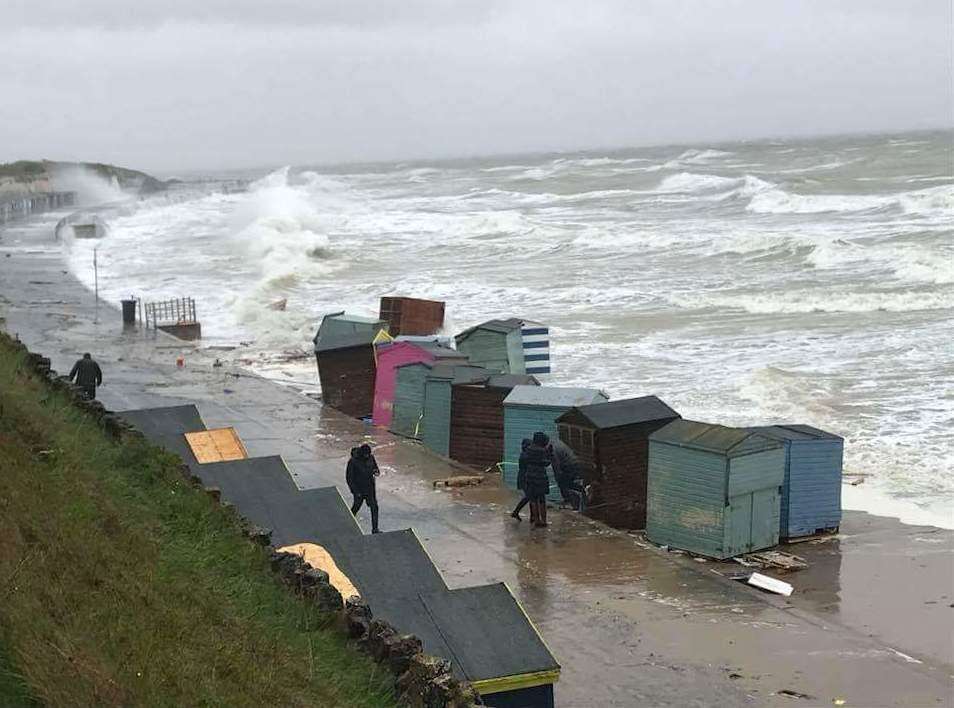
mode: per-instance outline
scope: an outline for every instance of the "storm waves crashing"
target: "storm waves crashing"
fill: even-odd
[[[188,188],[139,202],[114,217],[98,250],[100,293],[115,301],[132,293],[150,298],[195,296],[208,343],[252,343],[239,352],[265,371],[282,373],[282,353],[308,349],[320,314],[343,307],[372,315],[380,295],[401,294],[447,300],[451,332],[494,316],[520,315],[552,325],[555,384],[598,386],[614,397],[655,393],[692,419],[738,424],[790,421],[810,423],[846,436],[846,471],[873,475],[864,486],[846,487],[845,505],[950,527],[954,487],[949,460],[954,459],[954,359],[951,342],[954,313],[954,199],[950,132],[893,136],[638,149],[615,152],[278,171],[244,175],[253,181],[246,193]],[[68,254],[75,274],[91,285],[91,243],[76,241]],[[286,370],[292,379],[314,378],[314,364]],[[284,313],[267,306],[282,297],[288,300]]]

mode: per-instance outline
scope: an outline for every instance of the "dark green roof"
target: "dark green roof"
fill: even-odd
[[[775,449],[781,446],[781,442],[758,433],[750,429],[730,427],[681,419],[672,422],[650,435],[651,441],[667,443],[683,447],[708,451],[731,456],[743,452],[748,454],[762,450]]]

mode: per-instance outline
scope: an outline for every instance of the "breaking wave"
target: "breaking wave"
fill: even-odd
[[[944,185],[921,190],[896,194],[852,195],[844,194],[827,194],[805,195],[791,193],[780,189],[768,189],[755,194],[746,208],[751,212],[765,214],[807,214],[831,212],[859,212],[890,208],[900,208],[905,214],[927,216],[938,216],[948,214],[954,209],[954,186]]]
[[[817,290],[791,290],[774,293],[710,293],[675,296],[671,299],[677,306],[687,309],[711,308],[743,311],[753,314],[857,313],[886,312],[911,312],[954,308],[954,290],[925,292],[899,291],[875,292],[840,291],[821,288]]]

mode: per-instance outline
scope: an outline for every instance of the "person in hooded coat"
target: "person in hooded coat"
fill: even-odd
[[[93,360],[90,353],[85,353],[82,358],[76,361],[69,374],[69,379],[77,384],[82,390],[85,397],[89,400],[94,400],[96,396],[96,388],[102,384],[102,372],[97,362]]]
[[[531,500],[526,490],[526,462],[523,453],[531,444],[531,440],[524,438],[521,443],[521,454],[518,465],[517,488],[523,492],[523,497],[510,515],[518,521],[522,520],[519,513]],[[531,506],[531,524],[536,523],[536,511],[535,507]]]
[[[372,533],[379,533],[379,510],[376,498],[376,490],[375,477],[381,473],[369,445],[364,444],[359,447],[352,449],[346,472],[346,481],[353,496],[352,512],[355,516],[365,502],[371,512]]]
[[[521,464],[525,466],[525,476],[524,483],[525,494],[530,498],[531,515],[536,517],[533,525],[537,527],[547,527],[546,510],[546,496],[549,492],[549,481],[547,469],[551,464],[552,460],[548,436],[542,432],[535,432],[531,444],[521,454]]]
[[[573,450],[561,440],[557,439],[551,442],[552,463],[555,479],[559,487],[564,503],[573,505],[576,510],[582,511],[583,502],[587,497],[581,481],[581,470],[579,462]]]

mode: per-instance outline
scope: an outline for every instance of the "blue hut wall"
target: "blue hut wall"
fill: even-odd
[[[503,481],[511,488],[516,489],[519,457],[521,450],[521,443],[524,438],[531,439],[536,431],[545,432],[552,440],[559,439],[555,419],[566,412],[567,408],[532,408],[509,406],[504,405],[504,460],[502,464]],[[550,479],[550,492],[547,499],[556,502],[563,501],[553,474],[552,468],[547,468]]]
[[[730,459],[728,472],[726,522],[722,557],[729,557],[744,553],[756,551],[777,545],[779,538],[780,495],[779,490],[784,478],[785,451],[782,447]]]
[[[782,538],[788,538],[809,535],[823,529],[832,531],[840,526],[842,514],[841,497],[843,462],[843,441],[839,439],[820,439],[816,440],[795,440],[787,442],[785,472],[782,489],[780,531]]]

